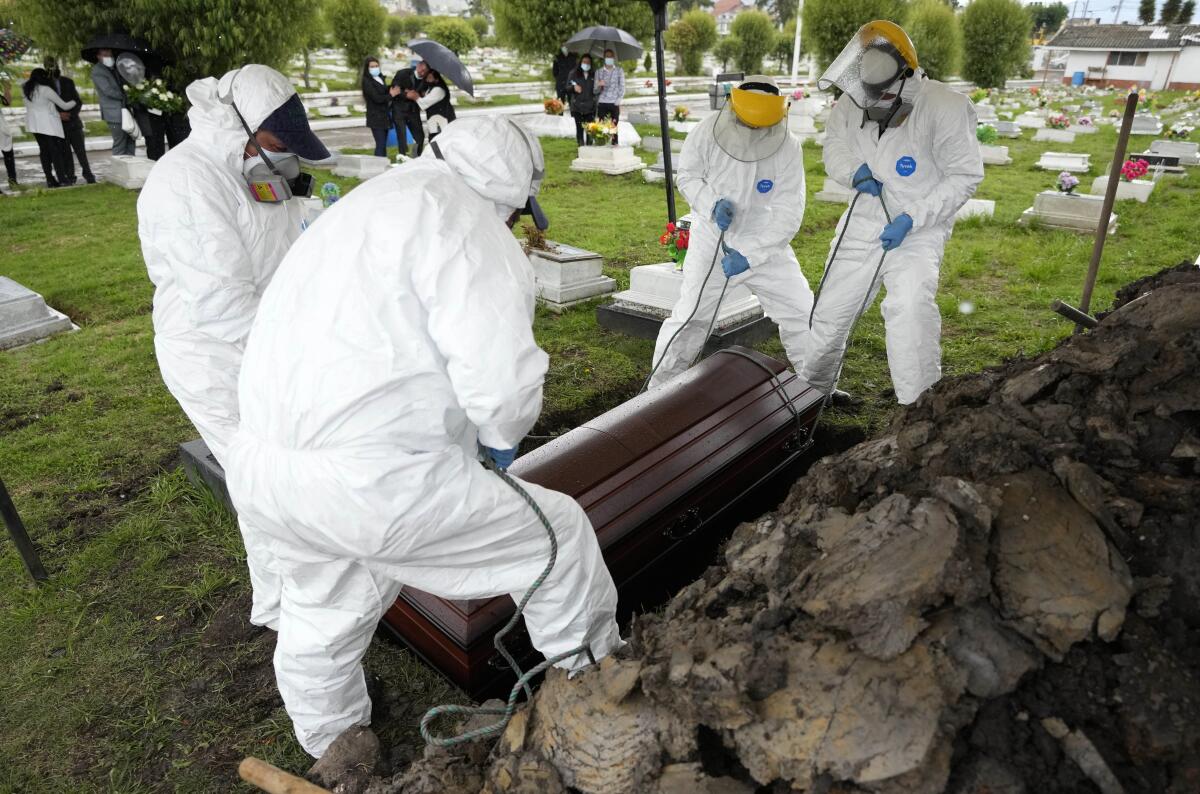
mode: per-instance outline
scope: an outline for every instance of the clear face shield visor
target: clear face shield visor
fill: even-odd
[[[898,26],[881,20],[863,26],[817,81],[818,89],[825,91],[837,88],[860,108],[891,107],[899,94],[902,82],[916,73],[916,54],[908,37]]]

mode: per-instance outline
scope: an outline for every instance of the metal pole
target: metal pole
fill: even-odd
[[[0,514],[27,569],[35,581],[47,581],[48,576],[38,556],[36,549],[25,528],[2,480],[0,480]]]
[[[800,55],[802,16],[803,4],[804,0],[798,0],[797,4],[796,19],[796,28],[791,69],[791,81],[793,89],[797,86],[798,72]]]
[[[663,36],[666,26],[666,10],[668,0],[649,0],[655,19],[655,47],[661,134],[663,141],[663,156],[668,219],[672,223],[676,222],[676,214],[670,129],[667,113]]]
[[[1129,136],[1139,97],[1135,88],[1128,96],[1115,150],[1094,243],[1093,250],[1083,288],[1079,309],[1085,314],[1089,313],[1091,299],[1107,235],[1110,216],[1121,175],[1121,169],[1125,156]],[[1083,331],[1083,325],[1077,324],[1075,328],[1076,333]]]

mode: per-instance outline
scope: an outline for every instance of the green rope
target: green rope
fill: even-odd
[[[526,591],[509,621],[494,636],[494,646],[518,677],[504,707],[485,707],[454,705],[440,705],[429,709],[422,718],[419,731],[428,744],[444,747],[457,745],[483,738],[499,735],[504,731],[516,710],[518,698],[522,690],[531,699],[530,681],[555,664],[581,653],[587,653],[593,664],[595,660],[588,644],[546,659],[527,671],[522,671],[518,663],[504,645],[503,638],[517,625],[528,602],[545,581],[556,563],[558,544],[552,525],[538,504],[516,479],[500,468],[489,457],[483,464],[496,474],[525,501],[546,529],[550,544],[550,555],[545,568]],[[430,726],[439,717],[451,715],[472,716],[486,715],[502,717],[495,722],[455,736],[443,737],[434,734]]]

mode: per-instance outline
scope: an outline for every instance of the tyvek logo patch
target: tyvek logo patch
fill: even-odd
[[[897,160],[896,165],[896,172],[901,176],[907,177],[911,175],[915,172],[917,165],[914,158],[906,155]]]
[[[773,181],[768,179],[763,179],[758,182],[756,186],[759,193],[765,194],[771,191],[774,185]]]

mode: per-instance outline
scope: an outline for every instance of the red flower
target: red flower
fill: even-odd
[[[690,241],[690,232],[686,231],[681,231],[678,236],[676,242],[678,247],[683,248],[687,248]]]
[[[674,233],[676,229],[676,226],[674,222],[668,222],[666,226],[667,233]]]
[[[667,245],[670,236],[668,233],[664,233],[659,239],[661,245]]]

